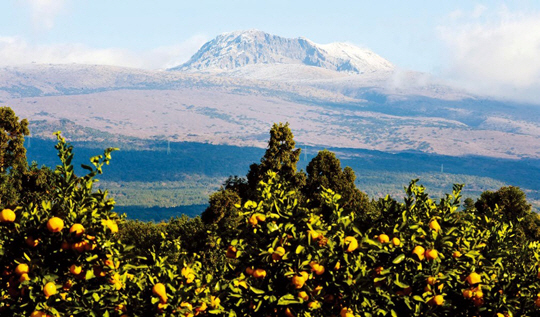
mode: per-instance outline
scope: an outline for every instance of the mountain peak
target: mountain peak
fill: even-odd
[[[170,70],[191,71],[227,71],[240,68],[249,65],[290,64],[312,66],[342,72],[354,73],[359,74],[393,70],[394,66],[386,60],[368,49],[363,49],[348,43],[334,43],[322,45],[305,38],[286,38],[270,34],[254,29],[229,32],[220,35],[203,45],[199,51],[187,62]]]

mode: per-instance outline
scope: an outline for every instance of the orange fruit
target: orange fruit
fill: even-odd
[[[3,209],[1,213],[0,214],[0,222],[4,222],[6,223],[15,221],[16,217],[15,213],[10,209]]]
[[[309,230],[308,233],[310,236],[312,240],[317,240],[320,236],[321,235],[317,232],[313,230]]]
[[[295,315],[291,312],[290,308],[287,307],[285,310],[285,312],[284,312],[286,317],[295,317]]]
[[[456,250],[456,251],[453,252],[452,255],[453,258],[458,258],[462,256],[461,252]]]
[[[310,265],[312,269],[312,273],[313,272],[317,275],[322,275],[325,271],[325,270],[324,266],[319,264],[315,262],[311,262]]]
[[[299,289],[303,287],[306,280],[301,276],[297,275],[293,277],[291,283],[296,287],[294,288]]]
[[[417,246],[413,249],[412,253],[417,255],[418,258],[421,262],[424,258],[425,249],[421,246]]]
[[[272,259],[275,261],[279,261],[285,253],[286,252],[284,248],[280,246],[278,246],[275,250],[272,255]]]
[[[250,267],[247,267],[245,271],[247,275],[252,275],[254,271],[254,269]]]
[[[62,231],[62,230],[64,226],[64,221],[60,218],[57,217],[53,217],[49,219],[47,223],[47,227],[50,232],[56,233]]]
[[[28,274],[26,273],[24,273],[20,275],[19,282],[21,282],[21,283],[25,281],[30,280],[30,278]]]
[[[162,303],[166,303],[167,301],[167,296],[166,289],[165,285],[161,283],[158,283],[153,286],[152,291],[155,296],[159,297]]]
[[[30,317],[47,317],[47,314],[43,312],[39,311],[33,311],[30,315]]]
[[[309,278],[309,273],[305,271],[301,271],[300,273],[299,271],[300,276],[302,276],[302,277],[306,282]]]
[[[429,228],[437,232],[440,231],[441,228],[439,224],[436,219],[432,219],[434,220],[431,220],[429,224]]]
[[[253,226],[256,226],[258,223],[257,217],[254,215],[253,215],[249,218],[248,222]]]
[[[351,310],[346,307],[344,307],[340,312],[340,317],[354,317],[354,313],[351,311],[353,310]]]
[[[266,271],[263,269],[257,268],[259,269],[255,269],[255,271],[254,271],[252,276],[256,278],[261,278],[261,279],[265,277],[266,275]]]
[[[401,243],[400,239],[396,237],[395,236],[392,240],[392,244],[395,246],[399,246]]]
[[[436,284],[436,278],[432,277],[428,277],[427,279],[427,283],[428,285],[432,285],[432,286]]]
[[[429,249],[425,252],[425,256],[427,260],[433,260],[437,258],[438,256],[438,251],[434,249]]]
[[[535,300],[535,305],[538,307],[540,307],[540,297],[537,297]]]
[[[473,295],[473,291],[469,289],[464,289],[462,292],[464,298],[468,298],[466,299],[472,298]]]
[[[70,266],[70,272],[75,275],[77,275],[81,273],[82,271],[82,267],[80,266],[78,266],[74,264]]]
[[[346,252],[352,252],[358,248],[358,242],[356,238],[351,236],[347,236],[346,238],[345,236],[344,242],[347,247]]]
[[[226,257],[229,258],[236,258],[236,254],[237,250],[234,246],[229,246],[226,253]]]
[[[320,308],[321,305],[320,304],[318,301],[311,301],[313,302],[309,302],[307,305],[309,309],[316,309]]]
[[[467,276],[466,281],[471,285],[472,285],[476,284],[481,283],[481,276],[475,272],[474,272]]]
[[[309,295],[304,291],[302,291],[298,293],[298,297],[305,301],[308,301],[309,299]]]
[[[441,295],[435,295],[429,302],[430,304],[434,306],[440,306],[444,304],[444,297]]]
[[[80,253],[84,252],[86,249],[86,245],[89,244],[85,241],[79,241],[81,242],[77,242],[72,245],[72,249]]]
[[[15,269],[15,273],[20,276],[21,275],[27,273],[29,273],[29,266],[27,264],[23,263],[20,264],[19,263]]]
[[[80,237],[85,231],[85,229],[82,224],[78,223],[72,225],[69,231],[70,233],[74,233],[76,237]]]
[[[255,216],[257,220],[257,221],[262,222],[264,222],[266,220],[266,216],[262,214],[255,214]]]
[[[51,296],[56,294],[56,292],[57,292],[55,283],[51,282],[47,282],[43,288],[43,291],[45,295],[46,298],[48,298]]]
[[[388,243],[389,241],[389,236],[385,234],[382,234],[378,236],[378,240],[381,244]]]

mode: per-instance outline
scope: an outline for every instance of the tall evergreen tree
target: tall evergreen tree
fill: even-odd
[[[11,108],[7,107],[0,107],[0,206],[9,206],[14,204],[18,201],[19,194],[22,188],[22,181],[23,175],[28,169],[28,165],[26,157],[26,150],[24,146],[24,136],[29,134],[28,125],[28,121],[24,119],[20,121]]]
[[[307,175],[306,185],[302,189],[304,196],[310,198],[310,203],[311,207],[321,207],[324,216],[329,217],[331,212],[331,208],[323,205],[323,200],[320,193],[323,188],[330,189],[341,195],[340,205],[343,209],[345,214],[355,213],[362,221],[364,219],[373,218],[374,209],[368,196],[357,188],[355,184],[356,177],[354,172],[350,167],[346,167],[342,170],[340,161],[333,153],[327,150],[323,150],[318,153],[316,157],[311,160],[306,169]]]
[[[267,171],[271,170],[277,173],[282,181],[289,184],[294,188],[301,188],[305,183],[306,177],[303,172],[297,172],[297,163],[300,157],[301,149],[295,149],[295,142],[288,123],[284,124],[281,123],[273,125],[270,131],[270,138],[266,152],[261,160],[260,164],[252,164],[247,175],[247,182],[250,189],[250,197],[254,193],[260,181],[265,179]]]

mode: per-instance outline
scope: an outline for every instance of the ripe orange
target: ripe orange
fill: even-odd
[[[351,311],[353,310],[351,310],[346,307],[344,307],[340,312],[340,317],[354,317],[354,313]]]
[[[45,313],[40,311],[33,311],[30,315],[30,317],[47,317],[49,316]]]
[[[252,226],[256,226],[258,222],[257,217],[254,215],[252,215],[249,219],[248,221]]]
[[[325,270],[324,266],[319,264],[316,262],[311,262],[310,265],[312,269],[312,273],[313,272],[317,275],[322,275],[325,271]]]
[[[305,301],[308,301],[309,299],[309,295],[304,291],[302,291],[298,293],[298,297]]]
[[[437,250],[433,249],[429,249],[425,252],[425,256],[427,260],[433,260],[437,258],[438,257],[438,253]]]
[[[462,256],[461,252],[456,250],[456,251],[453,252],[452,255],[453,258],[458,258]]]
[[[82,271],[82,267],[80,266],[78,266],[74,264],[70,266],[70,272],[75,275],[77,275],[81,273]]]
[[[429,228],[437,232],[440,231],[441,228],[439,224],[436,219],[432,219],[434,220],[431,220],[429,224]]]
[[[440,306],[444,304],[444,297],[441,295],[435,295],[429,302],[430,304],[434,306]]]
[[[300,273],[299,271],[300,276],[302,276],[302,277],[306,282],[309,278],[309,273],[305,271],[301,271]]]
[[[463,297],[468,299],[471,298],[472,298],[473,294],[472,290],[468,289],[466,289],[462,291]]]
[[[320,304],[318,301],[311,301],[313,302],[309,302],[307,305],[309,309],[316,309],[320,308],[321,305]]]
[[[378,240],[381,244],[388,243],[389,241],[389,236],[385,234],[382,234],[378,236]]]
[[[481,283],[481,276],[475,272],[472,272],[466,279],[467,282],[471,285],[472,285],[476,284]]]
[[[77,223],[72,225],[69,231],[70,233],[74,233],[76,237],[80,237],[85,231],[85,229],[83,225],[79,223]]]
[[[263,269],[257,268],[259,269],[255,269],[252,276],[256,278],[261,278],[261,279],[265,277],[266,275],[266,271]]]
[[[167,301],[167,296],[166,289],[165,285],[161,283],[158,283],[153,286],[152,291],[155,296],[159,297],[162,303],[166,303]]]
[[[24,273],[20,275],[19,282],[21,282],[21,283],[25,281],[30,280],[30,278],[28,274],[26,273]]]
[[[284,248],[280,246],[278,246],[275,250],[272,255],[272,259],[275,261],[279,261],[285,253],[286,252]]]
[[[424,258],[425,249],[421,246],[417,246],[413,249],[412,253],[417,255],[418,258],[421,262]]]
[[[226,253],[226,257],[229,258],[236,258],[236,254],[237,250],[234,246],[229,246]]]
[[[57,217],[53,217],[49,219],[47,223],[47,227],[50,232],[56,233],[62,231],[62,230],[64,226],[64,221],[60,218]]]
[[[293,277],[291,283],[296,287],[294,288],[299,289],[303,287],[306,280],[301,276],[297,275]]]
[[[57,292],[55,283],[51,282],[47,282],[43,288],[43,291],[45,295],[46,298],[48,298],[51,296],[56,294],[56,292]]]
[[[252,275],[254,271],[254,269],[250,267],[247,267],[245,271],[247,275]]]
[[[72,245],[72,249],[80,253],[84,252],[86,249],[87,242],[85,241],[79,241],[81,242],[77,242]]]
[[[392,244],[395,246],[399,246],[401,243],[400,239],[396,237],[395,236],[392,240]]]
[[[287,307],[285,310],[285,312],[284,312],[286,317],[295,317],[295,315],[291,312],[290,308]]]
[[[427,283],[428,285],[432,285],[432,286],[436,284],[436,279],[435,277],[431,277],[431,276],[427,278]]]
[[[264,222],[266,220],[266,216],[262,214],[255,214],[255,216],[257,220],[257,221],[262,222]]]
[[[540,297],[537,297],[535,300],[535,305],[538,307],[540,307]]]
[[[15,269],[15,273],[20,276],[21,275],[27,273],[29,273],[29,266],[27,264],[23,263],[20,264],[19,263]]]
[[[345,236],[344,242],[347,247],[346,252],[352,252],[358,248],[358,242],[356,238],[351,236],[347,236],[346,238]]]
[[[16,217],[15,213],[10,209],[3,209],[1,213],[0,214],[0,222],[4,222],[6,223],[15,221]]]

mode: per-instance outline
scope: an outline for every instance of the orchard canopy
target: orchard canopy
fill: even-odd
[[[106,149],[103,154],[91,158],[82,175],[77,175],[72,164],[73,147],[57,132],[59,164],[53,169],[26,163],[24,136],[29,134],[27,121],[18,119],[10,108],[0,108],[0,316],[13,316],[360,316],[540,316],[540,253],[538,219],[519,188],[512,186],[485,192],[475,201],[470,200],[462,206],[461,185],[455,185],[451,193],[433,200],[417,180],[412,180],[399,201],[388,196],[374,201],[355,186],[355,174],[349,167],[342,168],[334,153],[322,150],[308,165],[305,172],[295,168],[300,156],[288,124],[276,124],[272,127],[267,151],[259,163],[252,164],[245,178],[232,176],[209,199],[209,206],[199,218],[177,217],[159,224],[130,220],[114,212],[114,201],[105,190],[93,188],[97,178],[106,168],[116,149]]]

